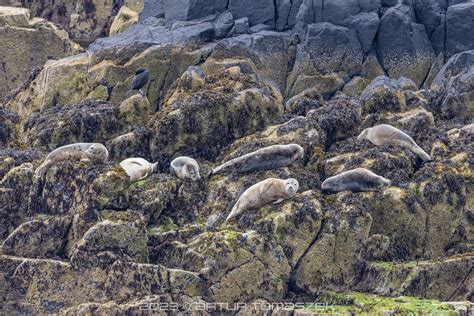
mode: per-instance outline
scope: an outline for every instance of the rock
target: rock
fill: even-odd
[[[119,118],[127,124],[135,126],[144,126],[149,120],[152,114],[152,110],[147,98],[140,95],[141,94],[137,94],[121,102],[119,109]]]
[[[357,76],[353,78],[352,77],[351,81],[346,84],[342,90],[342,94],[343,93],[348,96],[352,97],[356,97],[362,93],[370,83],[370,81],[364,78]]]
[[[139,16],[138,12],[136,12],[124,5],[120,9],[118,13],[115,17],[110,28],[109,32],[109,36],[112,36],[118,33],[122,32],[127,29],[134,24],[138,22]]]
[[[164,9],[164,13],[167,23],[171,25],[174,21],[186,21],[198,19],[225,11],[227,2],[224,0],[201,0],[197,1],[183,0],[163,0]]]
[[[151,17],[160,18],[164,18],[165,16],[165,11],[164,4],[165,0],[144,0],[144,6],[142,11],[140,14],[139,18],[139,22],[142,23],[146,20]]]
[[[355,31],[350,29],[323,22],[323,23],[309,24],[305,42],[298,46],[295,63],[292,72],[289,77],[288,82],[287,95],[292,96],[297,94],[308,88],[318,87],[325,98],[330,98],[335,92],[344,86],[344,82],[342,78],[347,75],[351,76],[359,72],[362,64],[362,50]]]
[[[0,27],[10,26],[11,27],[29,27],[30,19],[30,11],[24,8],[4,7],[0,7]]]
[[[360,97],[363,113],[377,113],[385,111],[395,112],[399,112],[405,109],[406,105],[405,97],[398,82],[387,77],[383,76],[379,76],[367,86],[367,87],[362,93]]]
[[[112,2],[103,2],[94,0],[90,2],[62,0],[55,2],[53,6],[51,3],[39,3],[35,1],[1,0],[0,4],[5,5],[20,6],[30,8],[32,17],[40,17],[51,21],[57,24],[68,32],[74,41],[88,44],[98,37],[106,35],[114,17],[119,10],[123,2],[129,7],[139,12],[140,5],[134,4],[133,1],[122,1],[120,4]]]
[[[469,2],[449,6],[446,12],[446,55],[448,58],[457,53],[474,49],[474,35],[470,31],[474,26],[474,22],[471,17],[474,15],[474,3]]]
[[[352,27],[356,29],[358,38],[362,47],[362,50],[366,53],[372,49],[374,40],[379,26],[379,18],[377,12],[372,12],[368,13],[360,13],[350,18],[350,22],[345,22]]]
[[[25,124],[25,141],[37,148],[43,148],[49,151],[64,145],[76,142],[97,142],[102,143],[116,133],[121,130],[123,124],[119,119],[119,115],[123,116],[124,110],[120,110],[106,102],[90,100],[85,100],[79,104],[63,107],[58,106],[42,111],[31,116]],[[127,113],[124,122],[130,122],[133,118],[131,114]]]
[[[336,287],[340,289],[348,288],[355,277],[357,272],[357,260],[355,260],[362,244],[368,236],[372,220],[371,216],[366,212],[364,206],[358,202],[345,200],[350,203],[342,209],[333,206],[339,213],[337,218],[333,217],[323,224],[310,247],[300,259],[292,273],[291,280],[291,286],[309,293],[315,293],[322,289],[331,289]],[[345,195],[340,193],[338,200],[343,203]]]
[[[69,55],[78,51],[77,46],[70,41],[66,32],[57,28],[54,24],[41,20],[29,20],[29,10],[5,7],[0,7],[0,55],[2,55],[2,60],[3,66],[0,70],[0,98],[20,87],[23,82],[26,81],[31,70],[35,68],[40,67],[49,59],[54,58],[60,58]],[[14,50],[11,43],[15,43]]]
[[[256,25],[255,25],[250,28],[250,32],[253,33],[257,33],[261,31],[270,30],[273,28],[269,26],[264,24],[258,24]]]
[[[375,263],[367,266],[361,277],[362,282],[357,285],[358,291],[369,287],[377,289],[374,292],[380,295],[405,295],[427,297],[435,297],[440,300],[467,300],[467,289],[469,282],[469,267],[472,262],[472,256],[467,255],[458,257],[447,258],[444,260],[436,261],[410,262],[395,264],[388,262]],[[440,289],[434,296],[433,287],[426,287],[421,285],[424,284],[430,284]],[[447,290],[455,286],[458,290],[454,292]]]
[[[3,253],[6,254],[32,258],[56,258],[62,256],[67,238],[67,234],[71,223],[71,217],[67,216],[63,217],[56,217],[32,220],[24,223],[19,226],[7,237],[2,246]]]
[[[323,97],[319,93],[319,89],[308,89],[294,96],[287,101],[285,105],[285,110],[291,114],[300,115],[306,115],[309,110],[318,108],[322,105]]]
[[[434,52],[423,25],[411,22],[409,17],[400,10],[396,8],[389,8],[380,21],[380,27],[377,34],[378,48],[383,66],[390,77],[397,78],[403,76],[414,80],[418,87],[420,86],[427,74],[434,59]]]
[[[238,19],[235,20],[235,28],[234,33],[237,34],[249,34],[250,32],[249,24],[247,16],[242,18]]]
[[[397,81],[400,86],[401,89],[405,91],[406,90],[417,91],[418,89],[418,87],[413,80],[410,79],[405,77],[399,77]]]
[[[151,158],[148,144],[149,140],[150,132],[147,128],[134,128],[131,132],[121,135],[107,142],[106,145],[109,151],[109,160],[120,161],[132,157],[141,157],[145,159],[150,160]]]
[[[175,153],[211,160],[215,159],[221,148],[237,137],[241,137],[265,127],[270,119],[280,117],[283,111],[282,98],[278,91],[260,80],[252,71],[248,73],[243,72],[241,68],[236,66],[226,70],[222,70],[212,76],[213,79],[206,79],[206,84],[198,93],[188,94],[186,86],[177,86],[182,91],[179,97],[174,97],[165,102],[164,108],[155,116],[152,126],[151,151],[153,159],[163,163],[169,161]],[[193,136],[197,134],[202,135],[198,139]]]
[[[279,32],[263,31],[257,34],[247,35],[242,35],[222,40],[215,46],[209,59],[208,58],[201,68],[215,71],[219,68],[245,64],[245,68],[252,68],[259,72],[263,79],[267,80],[270,84],[274,82],[283,93],[287,86],[287,76],[294,58],[296,48],[294,39],[287,34]],[[229,66],[229,60],[224,59],[233,59]],[[283,65],[275,68],[275,64]]]
[[[144,221],[139,218],[134,221],[130,221],[124,222],[119,220],[115,221],[105,220],[96,224],[87,231],[82,238],[76,245],[71,258],[71,262],[74,267],[98,266],[102,264],[109,265],[116,260],[128,261],[140,263],[146,263],[148,260],[147,235]]]
[[[33,187],[33,182],[32,180],[34,172],[32,163],[22,163],[22,159],[32,161],[41,157],[39,153],[29,151],[11,150],[2,150],[1,154],[2,168],[0,175],[2,175],[2,179],[0,183],[0,201],[2,206],[0,213],[3,219],[0,229],[0,239],[3,240],[31,215],[29,200],[29,191],[23,189]]]
[[[217,39],[226,38],[229,33],[234,26],[234,22],[232,13],[228,11],[226,11],[217,17],[217,18],[214,22],[214,28],[215,32],[214,37]]]
[[[256,1],[250,0],[230,0],[228,4],[228,8],[236,19],[239,19],[244,17],[248,17],[249,25],[252,26],[262,23],[262,24],[275,25],[275,11],[274,2],[271,0]]]
[[[300,7],[302,0],[297,0],[293,1],[289,0],[278,0],[276,3],[277,15],[275,28],[280,31],[292,28],[296,23],[296,16]]]
[[[452,56],[440,71],[433,81],[431,88],[434,92],[434,106],[447,119],[455,117],[467,118],[471,117],[474,110],[474,96],[472,88],[474,81],[474,67],[473,65],[474,51],[472,50]]]
[[[357,128],[360,123],[361,117],[361,107],[359,103],[344,96],[340,96],[335,98],[316,110],[309,111],[306,117],[311,120],[315,120],[323,131],[324,130],[326,134],[326,148],[334,141],[346,138],[346,137],[353,136],[357,133]]]

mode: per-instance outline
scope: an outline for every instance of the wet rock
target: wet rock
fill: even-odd
[[[303,290],[308,293],[315,293],[322,289],[327,289],[336,288],[340,289],[348,288],[357,274],[357,257],[361,246],[368,237],[372,220],[371,216],[367,213],[365,208],[359,201],[350,201],[350,195],[338,194],[338,201],[347,201],[343,209],[339,205],[334,208],[335,213],[325,222],[311,245],[298,262],[292,274],[291,281],[291,286],[296,289]]]
[[[440,300],[464,300],[469,299],[468,285],[471,280],[469,271],[472,264],[472,256],[467,255],[465,256],[453,257],[438,261],[429,261],[398,263],[383,262],[370,265],[365,269],[361,276],[361,282],[356,287],[361,290],[369,287],[375,289],[375,293],[383,295],[406,295],[436,298]],[[441,289],[437,291],[433,291],[434,288]]]

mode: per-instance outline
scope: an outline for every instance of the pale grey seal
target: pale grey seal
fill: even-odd
[[[195,181],[201,179],[199,166],[197,162],[193,159],[189,157],[184,156],[178,157],[171,162],[170,169],[170,173],[175,175],[181,179],[190,179]]]
[[[227,221],[237,216],[246,210],[258,208],[266,204],[273,202],[276,204],[295,195],[299,187],[299,184],[297,180],[292,178],[286,180],[274,178],[268,178],[249,187],[239,198],[232,209],[226,220]]]
[[[335,193],[343,191],[361,192],[366,191],[375,191],[378,187],[383,186],[389,186],[391,183],[391,181],[368,170],[364,168],[358,168],[352,170],[346,171],[332,177],[326,179],[322,184],[321,188],[324,193]]]
[[[228,161],[212,170],[212,174],[216,174],[226,172],[230,170],[240,173],[243,173],[253,171],[274,169],[290,165],[294,161],[304,156],[304,149],[300,146],[296,144],[290,144],[286,145],[274,145],[263,148]]]
[[[142,158],[127,158],[120,163],[120,165],[130,177],[130,181],[133,182],[141,180],[145,178],[157,170],[157,163],[153,164]]]
[[[55,162],[67,160],[78,160],[86,162],[101,163],[105,162],[108,158],[109,153],[105,146],[99,143],[74,143],[57,148],[48,154],[45,161],[36,169],[35,174],[39,176],[45,175],[47,171]]]
[[[418,156],[424,161],[428,161],[431,160],[430,156],[421,148],[419,147],[411,137],[402,131],[390,125],[386,124],[381,124],[370,128],[366,128],[358,137],[358,140],[366,139],[378,146],[388,144],[402,147],[410,150]]]

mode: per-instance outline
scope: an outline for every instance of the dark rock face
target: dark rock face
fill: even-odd
[[[426,33],[424,26],[410,21],[410,17],[405,14],[400,10],[395,8],[387,10],[382,18],[380,24],[380,30],[377,38],[382,65],[391,77],[396,78],[402,76],[410,78],[416,82],[418,86],[422,83],[428,72],[434,57],[433,50]]]
[[[446,15],[446,54],[448,58],[455,54],[464,51],[474,49],[474,36],[470,30],[472,30],[474,26],[474,22],[472,18],[474,14],[474,3],[470,2],[466,3],[462,3],[450,6],[447,10]]]

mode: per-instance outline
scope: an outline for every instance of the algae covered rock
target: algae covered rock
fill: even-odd
[[[148,259],[147,238],[146,231],[143,220],[137,219],[133,221],[124,222],[118,221],[105,220],[96,224],[87,231],[82,238],[76,245],[71,258],[71,261],[74,266],[80,268],[88,265],[97,266],[101,264],[110,264],[117,260],[147,263]]]
[[[151,128],[152,129],[151,148],[152,157],[160,162],[169,161],[175,152],[179,152],[183,155],[199,157],[210,160],[215,159],[220,149],[235,139],[263,129],[271,119],[275,119],[282,115],[283,109],[281,94],[277,89],[261,80],[259,76],[251,70],[235,66],[226,70],[222,70],[208,79],[205,86],[198,93],[189,93],[185,87],[181,86],[179,88],[182,92],[179,97],[173,95],[171,104],[165,102],[165,107],[155,115]]]
[[[28,77],[28,75],[32,69],[42,66],[48,59],[57,58],[61,58],[77,52],[77,46],[70,41],[66,32],[58,28],[54,24],[41,19],[36,19],[30,20],[30,14],[28,10],[19,8],[4,7],[0,7],[0,54],[2,58],[3,67],[0,71],[0,96],[3,97],[19,87]],[[12,43],[15,43],[15,49],[12,49]]]

